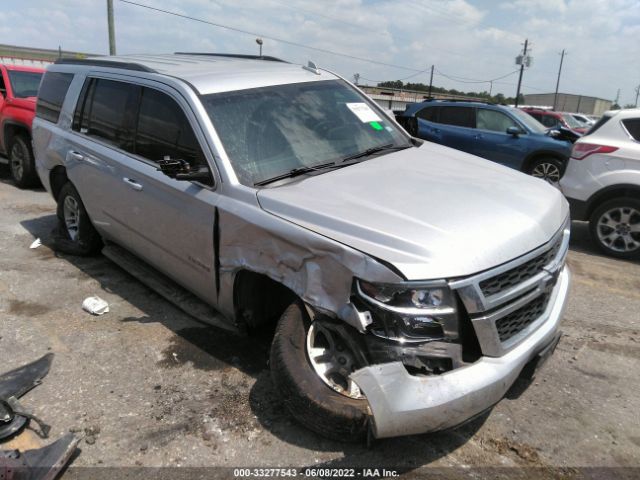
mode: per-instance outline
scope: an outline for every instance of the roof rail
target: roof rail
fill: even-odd
[[[486,100],[469,99],[451,98],[435,98],[431,97],[424,100],[424,102],[438,101],[449,102],[456,102],[477,103],[493,105],[497,105],[497,103]]]
[[[277,57],[240,54],[217,53],[199,52],[175,52],[174,55],[183,55],[206,56],[223,57],[255,60],[276,61],[274,62],[290,63]]]
[[[153,73],[157,73],[157,71],[139,63],[116,61],[93,59],[60,58],[54,62],[56,64],[81,65],[117,68],[138,71]]]

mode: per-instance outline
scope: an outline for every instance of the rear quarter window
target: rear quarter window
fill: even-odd
[[[38,98],[36,106],[36,116],[45,120],[55,123],[58,121],[64,99],[66,95],[74,75],[70,73],[50,72],[46,72],[43,77],[38,94]]]
[[[640,118],[635,118],[633,119],[626,119],[622,121],[623,124],[629,135],[633,137],[633,140],[640,141]]]

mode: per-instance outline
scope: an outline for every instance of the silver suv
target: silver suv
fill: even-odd
[[[44,76],[33,133],[37,168],[42,182],[58,203],[58,214],[66,240],[77,254],[129,252],[154,271],[171,279],[219,311],[227,326],[243,334],[270,322],[277,323],[270,360],[273,381],[294,417],[307,427],[332,438],[355,441],[369,434],[379,438],[441,430],[464,422],[496,404],[522,372],[529,373],[554,350],[571,277],[565,263],[569,238],[568,205],[559,192],[544,182],[474,156],[409,137],[396,122],[348,81],[314,65],[300,66],[272,58],[206,54],[128,56],[58,61]]]

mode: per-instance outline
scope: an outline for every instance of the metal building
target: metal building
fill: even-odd
[[[561,111],[588,114],[589,115],[600,115],[604,112],[611,109],[612,101],[594,97],[579,95],[562,93],[558,93],[556,107],[556,111]],[[530,94],[524,95],[525,105],[554,107],[554,93],[544,93],[542,94]]]

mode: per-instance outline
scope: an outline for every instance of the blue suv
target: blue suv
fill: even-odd
[[[479,102],[428,100],[424,102],[408,105],[404,112],[398,115],[398,120],[407,130],[413,136],[473,154],[546,180],[556,185],[564,172],[566,163],[570,155],[572,144],[554,136],[557,132],[550,131],[526,113],[516,108]]]

